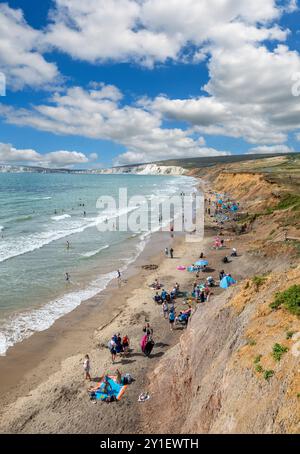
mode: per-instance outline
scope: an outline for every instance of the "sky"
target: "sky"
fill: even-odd
[[[0,3],[0,139],[0,164],[17,164],[53,167],[94,168],[178,158],[259,153],[290,153],[300,150],[300,12],[297,0],[188,0],[68,0],[8,0]]]

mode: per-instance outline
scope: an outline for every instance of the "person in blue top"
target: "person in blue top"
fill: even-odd
[[[167,296],[167,293],[164,288],[161,293],[162,302],[163,301],[165,301]]]
[[[173,331],[174,327],[175,320],[176,316],[175,311],[170,311],[169,316],[169,318],[170,330]]]

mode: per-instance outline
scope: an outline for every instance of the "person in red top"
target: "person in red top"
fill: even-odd
[[[130,343],[129,338],[126,334],[123,338],[122,343],[124,354],[125,355],[127,355],[129,350],[129,347]]]

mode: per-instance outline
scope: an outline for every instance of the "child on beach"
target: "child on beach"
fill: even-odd
[[[89,355],[86,355],[84,359],[83,368],[84,366],[85,375],[85,379],[91,381],[90,372],[90,362]]]
[[[129,350],[130,340],[129,342],[129,337],[126,335],[123,337],[122,344],[124,355],[127,355]]]

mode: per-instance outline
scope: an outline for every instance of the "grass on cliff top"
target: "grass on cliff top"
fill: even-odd
[[[276,310],[282,306],[286,309],[292,314],[295,315],[300,316],[300,285],[294,285],[286,290],[282,292],[278,292],[275,296],[274,301],[270,305],[271,308]]]

